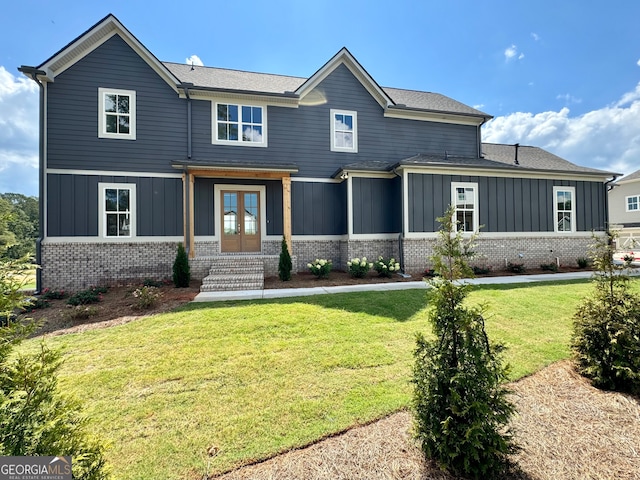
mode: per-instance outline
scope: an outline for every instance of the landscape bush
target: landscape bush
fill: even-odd
[[[325,259],[316,259],[312,262],[307,264],[308,268],[313,275],[319,278],[328,278],[330,272],[332,268],[332,261]]]
[[[187,254],[183,243],[178,243],[177,252],[173,267],[173,282],[176,288],[188,288],[191,278],[190,267]]]
[[[21,342],[35,331],[37,325],[29,320],[14,316],[10,313],[19,310],[26,301],[20,290],[20,284],[10,263],[0,262],[0,314],[11,319],[0,327],[0,405],[0,456],[72,456],[72,478],[86,480],[100,480],[108,478],[104,455],[104,448],[98,440],[88,434],[88,425],[77,401],[60,393],[57,376],[61,363],[61,353],[48,349],[43,342],[35,353],[24,354],[17,349]]]
[[[552,262],[551,263],[543,264],[540,265],[541,270],[546,271],[551,271],[555,273],[558,272],[558,267],[556,263]]]
[[[526,268],[523,263],[516,263],[508,262],[507,267],[507,271],[514,273],[519,274],[525,273],[526,269]]]
[[[350,261],[347,262],[348,271],[351,277],[356,278],[364,278],[368,273],[373,266],[373,263],[368,262],[366,257],[362,257],[362,259],[358,258],[354,258]]]
[[[386,260],[381,255],[374,264],[374,268],[378,273],[379,276],[389,278],[395,273],[400,272],[400,264],[393,258]]]
[[[585,257],[579,257],[581,258],[577,258],[576,261],[578,268],[583,269],[587,268],[589,264],[589,259]]]
[[[145,285],[141,287],[136,289],[131,293],[135,300],[132,306],[134,309],[141,310],[149,309],[150,308],[157,304],[162,295],[162,294],[157,287]]]
[[[509,455],[518,450],[507,424],[516,410],[507,397],[508,391],[504,386],[509,369],[502,364],[503,345],[491,345],[486,333],[481,309],[463,304],[470,287],[457,281],[473,275],[467,261],[473,256],[472,249],[475,235],[465,241],[453,220],[453,209],[449,208],[443,217],[438,219],[441,225],[432,260],[438,276],[429,281],[432,288],[428,292],[429,312],[435,340],[428,340],[421,334],[417,334],[413,373],[414,392],[413,401],[416,435],[427,458],[434,460],[441,467],[455,474],[476,478],[489,478],[499,474],[509,466]]]
[[[278,270],[278,276],[281,281],[291,281],[292,261],[291,256],[285,238],[283,237],[281,245],[281,251],[279,259]]]
[[[591,250],[591,257],[595,273],[593,277],[594,289],[593,293],[582,300],[574,316],[572,346],[578,370],[581,374],[590,379],[594,386],[609,390],[622,391],[640,394],[640,297],[629,290],[629,278],[624,269],[630,265],[615,265],[613,259],[615,234],[609,234],[605,239],[595,237]]]
[[[102,299],[102,295],[108,291],[107,287],[102,286],[100,287],[91,287],[85,290],[79,291],[69,297],[66,304],[74,306],[85,305],[99,303]]]

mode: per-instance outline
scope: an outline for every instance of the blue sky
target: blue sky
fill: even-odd
[[[37,87],[16,70],[21,65],[38,65],[109,13],[113,13],[161,61],[183,62],[195,55],[204,65],[308,77],[345,45],[381,86],[439,92],[496,117],[483,128],[483,141],[537,145],[580,165],[628,174],[640,168],[640,2],[633,0],[607,2],[588,0],[539,0],[531,2],[465,0],[431,1],[251,1],[234,2],[213,0],[183,2],[152,1],[24,0],[3,5],[0,23],[0,191],[37,195]]]

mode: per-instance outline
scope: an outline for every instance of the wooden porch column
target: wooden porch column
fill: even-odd
[[[283,196],[283,234],[289,250],[289,254],[293,256],[291,233],[292,226],[291,221],[291,180],[290,176],[282,176]]]

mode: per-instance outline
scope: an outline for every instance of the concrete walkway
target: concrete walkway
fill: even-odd
[[[195,297],[194,302],[208,302],[232,300],[241,300],[264,299],[305,296],[325,294],[370,291],[385,291],[415,289],[426,289],[428,284],[424,281],[366,284],[304,288],[293,288],[235,291],[211,292],[201,292]],[[518,275],[498,277],[485,277],[465,280],[468,283],[476,285],[530,283],[548,281],[556,281],[582,279],[589,279],[594,273],[590,271],[582,271],[578,272],[541,274],[537,275]],[[640,269],[635,269],[630,273],[634,275],[640,275]]]

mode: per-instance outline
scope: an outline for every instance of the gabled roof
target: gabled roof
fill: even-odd
[[[337,68],[341,65],[345,65],[367,90],[378,103],[384,108],[394,104],[393,100],[389,96],[375,81],[353,56],[346,47],[344,47],[326,63],[315,73],[301,85],[298,88],[295,93],[302,99]]]
[[[625,176],[615,183],[622,184],[629,182],[639,181],[640,179],[640,170],[638,170],[634,172]]]
[[[45,81],[54,81],[55,77],[74,64],[117,34],[153,69],[176,91],[179,80],[128,30],[122,24],[114,15],[109,14],[37,67],[37,69],[46,72],[39,77]]]

